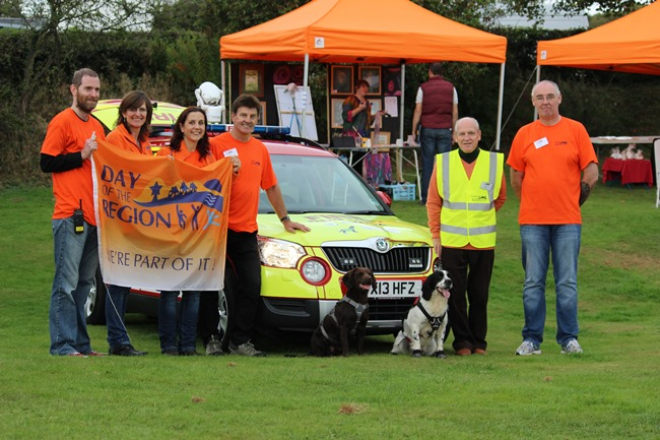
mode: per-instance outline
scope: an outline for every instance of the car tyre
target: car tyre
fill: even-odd
[[[87,324],[94,325],[106,325],[105,314],[106,288],[99,268],[97,269],[94,286],[90,290],[85,304],[85,308],[87,319],[86,318]]]
[[[229,348],[229,335],[231,334],[234,324],[233,320],[234,300],[234,293],[236,289],[236,277],[234,273],[229,270],[227,270],[225,274],[225,282],[224,289],[219,291],[218,306],[218,310],[220,317],[218,327],[220,338],[222,345],[223,351],[228,352]]]

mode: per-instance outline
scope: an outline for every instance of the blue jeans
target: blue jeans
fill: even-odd
[[[538,346],[543,342],[544,325],[546,316],[545,287],[550,255],[551,252],[556,290],[557,333],[556,340],[562,347],[571,339],[577,338],[578,333],[577,302],[577,271],[579,250],[581,241],[581,224],[566,224],[564,225],[521,225],[520,231],[522,242],[522,262],[525,273],[523,296],[525,323],[522,334],[524,340],[530,340]]]
[[[452,144],[452,133],[451,129],[441,129],[427,128],[421,127],[420,141],[422,156],[422,165],[423,169],[422,176],[422,185],[421,192],[422,202],[426,202],[429,184],[435,161],[435,155],[450,151]]]
[[[91,351],[90,340],[86,326],[86,316],[85,305],[89,292],[93,285],[95,275],[98,265],[98,252],[97,231],[96,227],[84,222],[84,233],[76,234],[74,230],[73,217],[52,221],[54,244],[55,272],[50,302],[49,319],[49,329],[51,341],[50,355],[66,355],[78,353],[86,354]]]
[[[130,345],[130,339],[127,333],[124,320],[130,287],[126,287],[113,285],[107,285],[107,294],[105,306],[105,313],[107,328],[107,338],[110,350],[117,349],[125,345]]]
[[[200,291],[183,291],[182,297],[177,317],[177,298],[180,291],[161,291],[159,303],[159,321],[158,325],[160,342],[162,352],[171,351],[186,352],[196,350],[196,328],[198,316]],[[177,332],[179,340],[177,345]]]

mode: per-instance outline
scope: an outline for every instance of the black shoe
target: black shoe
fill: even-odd
[[[109,355],[126,356],[141,356],[149,354],[143,351],[139,351],[135,349],[130,345],[122,345],[109,351]]]
[[[175,350],[170,350],[166,351],[162,351],[160,352],[164,355],[171,356],[179,356],[179,352]]]
[[[182,356],[196,356],[200,355],[195,351],[197,350],[191,350],[189,351],[185,351],[179,352],[179,355]]]

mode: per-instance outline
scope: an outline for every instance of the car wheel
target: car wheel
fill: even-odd
[[[221,341],[225,339],[229,323],[229,306],[228,297],[223,289],[219,291],[218,306],[219,320],[218,327],[218,331]]]
[[[90,290],[85,304],[85,308],[87,319],[87,323],[91,325],[105,325],[105,312],[106,290],[100,270],[97,270],[94,286]]]
[[[223,351],[229,352],[229,335],[232,332],[234,324],[233,316],[234,304],[234,296],[236,281],[235,275],[231,272],[225,272],[225,284],[223,290],[219,291],[218,304],[219,320],[218,329]]]

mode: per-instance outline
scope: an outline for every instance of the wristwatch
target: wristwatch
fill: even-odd
[[[280,219],[281,222],[290,221],[290,217],[287,215],[286,215],[281,218]]]

